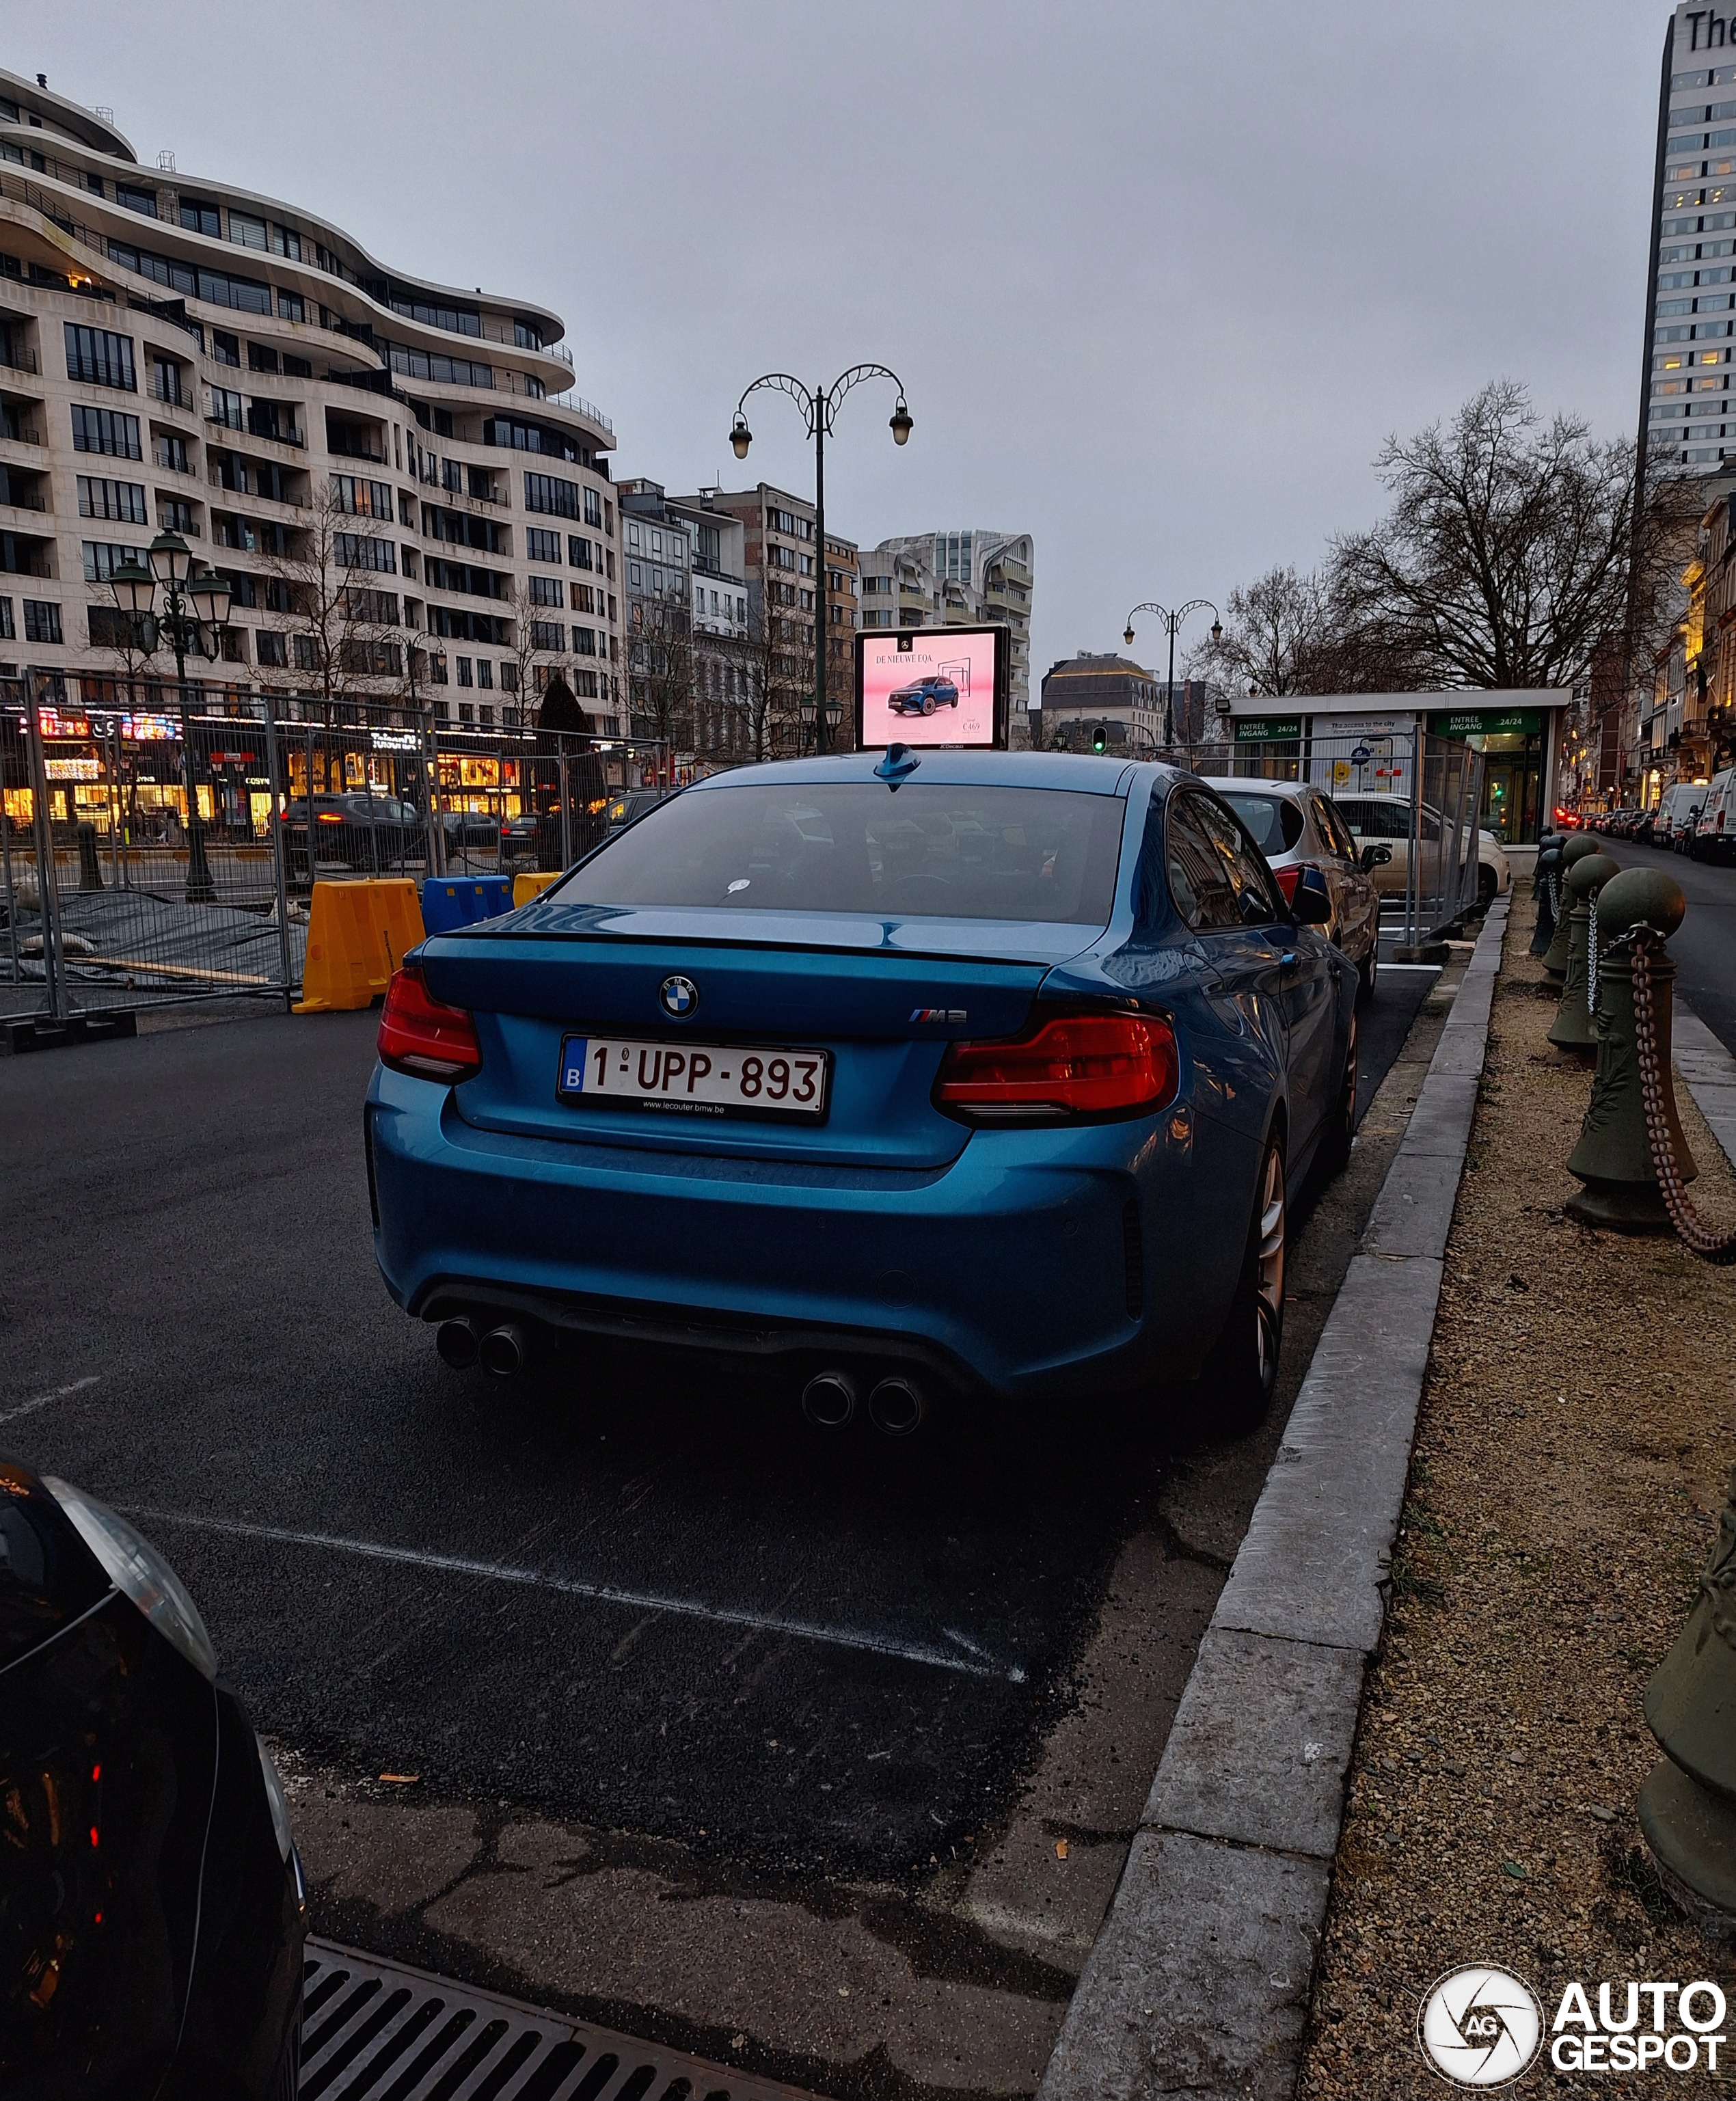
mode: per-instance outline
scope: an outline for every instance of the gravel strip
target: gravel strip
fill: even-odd
[[[1304,2101],[1439,2094],[1449,2090],[1420,2059],[1413,2036],[1420,1999],[1441,1973],[1466,1962],[1502,1964],[1531,1983],[1551,2019],[1566,1983],[1634,1979],[1718,1979],[1736,2005],[1736,1966],[1700,1938],[1663,1895],[1639,1835],[1634,1800],[1657,1753],[1641,1711],[1645,1684],[1681,1627],[1710,1549],[1736,1444],[1736,1272],[1699,1264],[1673,1239],[1626,1239],[1576,1226],[1562,1208],[1579,1185],[1564,1168],[1589,1095],[1589,1073],[1553,1052],[1545,1037],[1554,1006],[1528,945],[1534,910],[1517,899],[1493,1009],[1487,1061],[1452,1231],[1380,1656],[1369,1674],[1298,2091]],[[1712,1220],[1736,1220],[1736,1180],[1685,1088],[1677,1088],[1683,1125],[1701,1171],[1694,1199]],[[1544,2057],[1524,2087],[1608,2094],[1713,2091],[1708,2076],[1553,2073]]]

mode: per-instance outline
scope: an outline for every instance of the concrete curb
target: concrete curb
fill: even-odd
[[[1672,1047],[1676,1069],[1727,1158],[1736,1167],[1736,1060],[1707,1026],[1678,997],[1674,1005]]]
[[[1039,2101],[1277,2100],[1293,2094],[1367,1660],[1377,1643],[1451,1223],[1478,1094],[1509,898],[1492,906],[1446,1023],[1410,1121],[1325,1328],[1182,1697],[1134,1842],[1039,2090]],[[1736,1066],[1731,1067],[1730,1110],[1736,1119]]]

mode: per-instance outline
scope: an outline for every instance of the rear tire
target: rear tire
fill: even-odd
[[[1266,1413],[1274,1389],[1282,1342],[1288,1223],[1283,1149],[1276,1136],[1268,1139],[1257,1186],[1256,1204],[1234,1298],[1224,1330],[1201,1369],[1201,1398],[1210,1426],[1220,1434],[1232,1437],[1246,1434],[1257,1426]]]
[[[1485,913],[1495,899],[1499,886],[1497,875],[1494,869],[1486,865],[1480,865],[1478,872],[1478,900],[1480,908]]]
[[[1332,1113],[1332,1120],[1322,1139],[1319,1157],[1323,1168],[1328,1176],[1337,1174],[1349,1162],[1356,1127],[1358,1104],[1357,1023],[1354,1009],[1349,1022],[1349,1040],[1338,1098]]]
[[[1377,932],[1364,959],[1358,967],[1358,1004],[1363,1004],[1372,998],[1376,989],[1379,966],[1378,958],[1379,939]]]

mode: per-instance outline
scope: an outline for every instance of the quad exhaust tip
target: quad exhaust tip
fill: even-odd
[[[879,1381],[869,1396],[868,1410],[870,1420],[882,1434],[895,1437],[907,1435],[917,1431],[925,1417],[925,1401],[921,1388],[903,1375],[895,1375]]]
[[[483,1368],[496,1378],[508,1378],[515,1376],[523,1367],[529,1352],[527,1334],[517,1323],[507,1322],[493,1328],[481,1338],[479,1353]]]
[[[822,1429],[841,1429],[847,1425],[854,1415],[857,1399],[855,1382],[842,1370],[830,1370],[820,1373],[809,1381],[802,1391],[802,1405],[808,1422]]]
[[[442,1360],[454,1370],[470,1369],[477,1362],[480,1340],[475,1323],[466,1315],[443,1320],[437,1330],[436,1347]]]

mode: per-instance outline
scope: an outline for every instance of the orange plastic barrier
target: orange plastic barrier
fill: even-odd
[[[526,904],[558,880],[563,871],[519,873],[514,877],[512,898],[513,905],[515,909]]]
[[[407,951],[424,939],[424,930],[416,883],[409,878],[380,878],[345,882],[316,881],[313,886],[303,975],[303,997],[293,1009],[298,1014],[364,1009],[384,995],[390,978]]]

